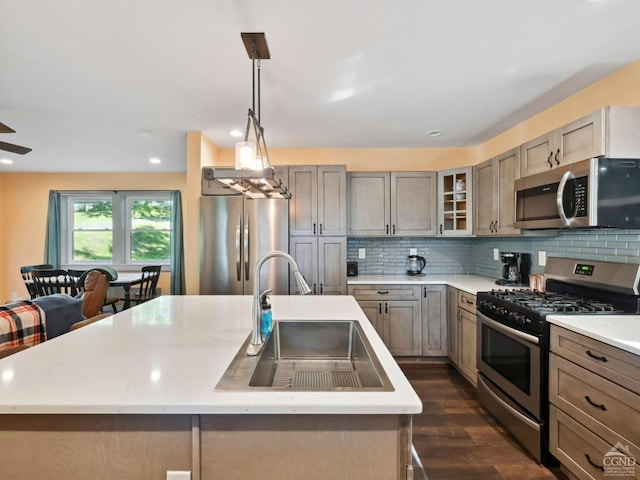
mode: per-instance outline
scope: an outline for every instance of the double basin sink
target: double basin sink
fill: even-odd
[[[333,321],[275,321],[272,332],[258,356],[247,356],[246,350],[251,338],[251,334],[239,350],[217,385],[215,390],[259,391],[393,391],[393,387],[358,322],[351,320],[337,320]]]

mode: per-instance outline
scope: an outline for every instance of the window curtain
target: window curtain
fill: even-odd
[[[186,291],[184,267],[184,252],[183,229],[183,223],[181,199],[181,192],[177,190],[170,191],[170,198],[172,203],[171,216],[171,223],[172,227],[171,234],[171,295],[184,295]]]
[[[60,268],[61,243],[60,236],[60,195],[58,191],[52,190],[49,193],[49,197],[45,243],[44,262],[50,264],[55,268]]]

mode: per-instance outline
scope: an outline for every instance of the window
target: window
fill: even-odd
[[[61,195],[62,259],[63,265],[88,267],[95,264],[108,264],[117,268],[152,263],[170,265],[171,211],[171,202],[168,192],[117,192],[71,193]]]

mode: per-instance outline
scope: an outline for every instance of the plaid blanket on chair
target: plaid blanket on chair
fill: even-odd
[[[27,300],[1,305],[0,306],[0,350],[19,345],[34,345],[46,341],[46,316],[44,311],[36,304]]]

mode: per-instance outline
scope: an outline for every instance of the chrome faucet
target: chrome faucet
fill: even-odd
[[[287,260],[292,270],[299,292],[304,295],[311,293],[311,289],[300,272],[297,264],[293,257],[283,251],[275,250],[267,253],[258,259],[254,267],[253,290],[253,308],[252,312],[253,320],[253,327],[252,338],[247,349],[247,355],[252,356],[258,355],[264,346],[264,341],[261,335],[261,313],[260,272],[261,268],[265,261],[274,257],[279,257]]]

